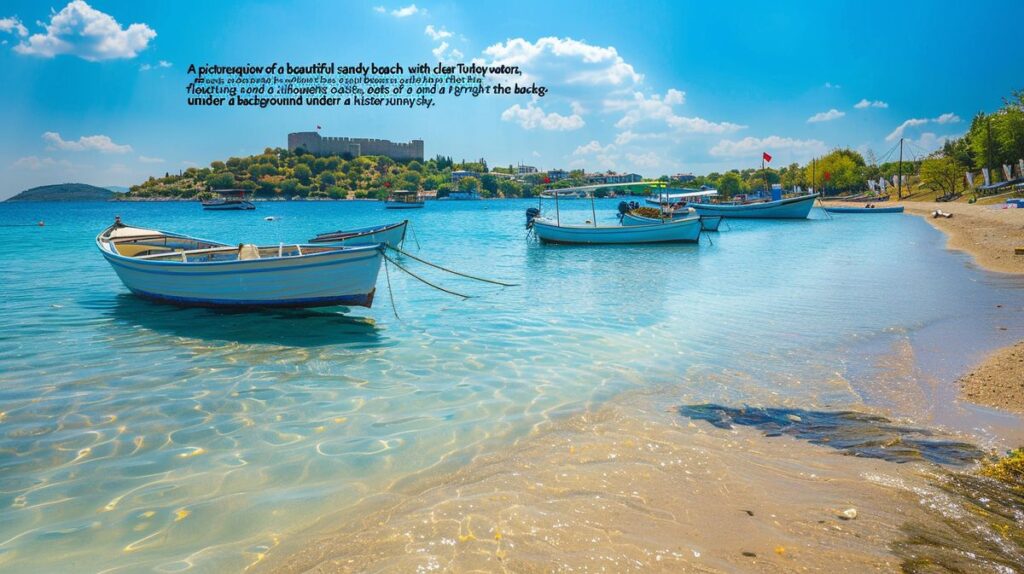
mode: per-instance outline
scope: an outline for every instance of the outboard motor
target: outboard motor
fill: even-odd
[[[539,208],[535,207],[531,207],[526,210],[526,229],[531,229],[533,226],[533,220],[540,216],[541,212]]]
[[[630,205],[625,201],[620,201],[617,207],[618,213],[618,218],[620,221],[623,219],[624,215],[628,213],[631,209]]]

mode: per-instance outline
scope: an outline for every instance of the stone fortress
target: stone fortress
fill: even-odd
[[[288,134],[288,150],[293,152],[300,147],[312,155],[341,155],[348,154],[352,157],[358,157],[364,155],[385,156],[395,160],[404,161],[411,160],[424,161],[424,140],[413,140],[407,143],[398,143],[380,139],[337,137],[323,137],[317,132],[312,132],[297,132]]]

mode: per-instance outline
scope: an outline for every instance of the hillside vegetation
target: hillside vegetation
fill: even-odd
[[[6,201],[106,201],[112,199],[116,194],[111,190],[81,183],[64,183],[37,187],[23,191]]]

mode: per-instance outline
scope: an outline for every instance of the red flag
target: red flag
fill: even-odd
[[[551,181],[550,177],[546,177],[543,179],[543,183],[548,184],[546,183],[551,183]]]
[[[824,171],[824,179],[825,181],[829,181],[831,177],[831,176],[830,172],[826,171],[825,173]]]
[[[766,152],[763,152],[763,160],[770,163],[772,160],[772,156]]]
[[[384,183],[385,187],[391,187],[391,183],[390,182],[386,182]]]

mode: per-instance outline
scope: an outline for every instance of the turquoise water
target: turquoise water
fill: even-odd
[[[204,212],[194,203],[0,204],[0,568],[11,573],[61,569],[159,572],[240,570],[283,540],[294,540],[319,520],[324,527],[353,518],[346,510],[355,503],[456,467],[478,452],[499,449],[548,419],[590,408],[633,388],[659,388],[680,402],[746,403],[803,408],[850,407],[878,411],[967,434],[984,446],[1020,439],[1020,419],[957,403],[949,379],[993,347],[1024,338],[1024,280],[978,271],[964,255],[944,250],[945,237],[915,216],[891,215],[815,217],[807,221],[733,221],[699,245],[587,247],[543,246],[525,239],[524,210],[535,201],[429,203],[425,209],[395,213],[370,202],[260,203],[256,212]],[[389,271],[399,320],[392,310],[383,273],[374,308],[238,313],[176,308],[140,301],[129,294],[94,247],[94,237],[118,215],[126,222],[228,242],[300,242],[319,232],[410,218],[413,226],[405,248],[440,265],[520,284],[506,289],[448,276],[404,262],[433,281],[474,297],[463,301],[428,288],[393,268]],[[896,380],[879,364],[903,343],[916,350],[913,378]],[[589,202],[561,202],[563,221],[590,219]],[[612,223],[616,201],[600,201],[597,216]]]

